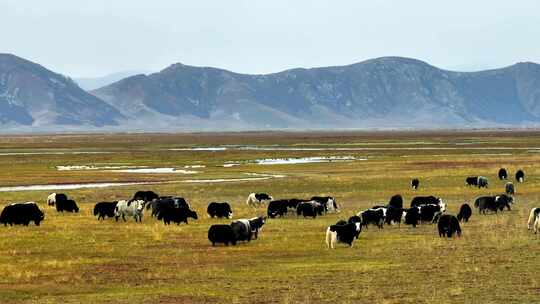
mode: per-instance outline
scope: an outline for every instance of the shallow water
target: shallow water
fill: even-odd
[[[193,148],[175,148],[167,149],[170,151],[224,151],[228,149],[225,147],[195,147]]]
[[[293,158],[289,158],[267,159],[261,159],[255,160],[255,163],[261,165],[271,165],[292,164],[303,164],[310,163],[333,162],[344,162],[358,160],[367,160],[365,159],[358,159],[352,156],[333,156],[329,157],[315,157]]]
[[[181,182],[185,183],[218,183],[229,182],[250,181],[267,180],[277,178],[284,178],[287,176],[283,175],[262,174],[260,173],[244,173],[244,175],[252,176],[256,176],[255,177],[247,178],[242,178],[220,179],[205,179],[189,180],[185,180]]]
[[[50,151],[52,152],[8,152],[0,153],[0,156],[6,156],[27,155],[58,155],[77,154],[109,154],[114,152],[100,151],[76,151],[58,152],[54,152]]]
[[[120,169],[141,168],[148,168],[145,166],[105,166],[83,165],[66,165],[64,166],[56,166],[57,170],[60,171],[72,171],[93,170],[103,170]]]
[[[66,190],[88,188],[102,188],[120,186],[138,185],[155,184],[159,184],[159,182],[120,182],[116,183],[92,183],[70,184],[63,184],[41,185],[15,186],[0,187],[0,192],[30,191],[45,190]]]
[[[113,172],[134,173],[141,173],[150,174],[154,173],[159,174],[194,174],[201,173],[198,171],[186,170],[182,169],[170,168],[137,168],[133,169],[109,170]]]

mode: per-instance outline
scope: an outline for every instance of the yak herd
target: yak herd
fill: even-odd
[[[359,212],[345,220],[341,220],[326,228],[326,243],[329,248],[335,248],[336,243],[343,243],[352,246],[354,240],[358,238],[362,230],[372,225],[382,229],[386,225],[401,225],[401,223],[415,227],[422,223],[436,223],[440,237],[462,236],[460,222],[468,222],[473,212],[471,206],[466,202],[462,204],[456,216],[446,213],[446,205],[441,198],[433,196],[417,196],[412,199],[408,208],[404,208],[403,197],[397,194],[392,196],[387,204],[379,204]],[[228,224],[211,225],[208,231],[208,238],[214,247],[218,243],[237,245],[238,241],[250,241],[257,238],[260,231],[268,218],[284,217],[290,212],[297,216],[315,218],[324,214],[340,212],[336,199],[331,196],[314,196],[309,199],[276,199],[265,193],[251,193],[246,200],[247,205],[253,207],[266,206],[267,216],[260,216],[247,219],[237,219]],[[126,217],[131,217],[137,222],[142,222],[143,214],[150,212],[151,216],[168,225],[172,222],[177,224],[188,223],[188,219],[198,219],[197,213],[184,198],[175,196],[160,196],[152,191],[137,191],[131,199],[111,202],[99,202],[94,207],[93,214],[100,220],[111,218],[126,221]],[[0,223],[7,225],[28,225],[33,221],[38,227],[45,217],[35,202],[13,203],[6,206],[0,215]],[[475,199],[474,206],[481,215],[490,212],[496,213],[511,209],[514,199],[515,189],[513,183],[507,182],[505,186],[505,193],[493,196],[482,196]],[[57,212],[79,212],[79,208],[74,200],[61,193],[52,193],[47,198],[47,205],[56,208]],[[230,204],[226,202],[210,202],[207,208],[207,214],[212,218],[223,218],[232,219],[233,211]],[[540,207],[531,209],[527,224],[527,229],[533,229],[536,234],[540,229]],[[466,185],[481,188],[488,188],[488,179],[481,176],[471,176],[466,178]],[[515,175],[517,183],[523,183],[525,178],[524,170],[518,170]],[[498,178],[505,181],[508,177],[507,169],[501,168],[498,173]],[[415,177],[411,182],[411,189],[418,190],[421,181]]]

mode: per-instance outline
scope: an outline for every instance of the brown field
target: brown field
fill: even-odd
[[[540,131],[480,131],[460,132],[329,132],[295,133],[271,132],[177,134],[120,134],[0,136],[0,187],[10,186],[107,182],[152,181],[159,184],[55,191],[66,193],[78,202],[82,212],[75,214],[60,214],[44,203],[50,190],[3,192],[0,207],[11,202],[36,201],[47,215],[41,226],[0,226],[0,303],[386,303],[540,303],[540,239],[525,227],[530,207],[540,206]],[[526,173],[526,183],[516,185],[517,193],[512,211],[482,216],[474,212],[470,222],[462,225],[463,235],[460,239],[440,239],[435,225],[425,224],[415,229],[406,225],[364,229],[352,249],[340,244],[336,250],[328,250],[323,240],[327,226],[400,193],[404,196],[406,206],[414,195],[438,195],[448,204],[449,213],[455,214],[464,201],[472,202],[476,196],[503,193],[505,182],[496,179],[499,167],[507,167],[512,181],[516,170],[521,167]],[[212,246],[206,237],[210,224],[230,222],[207,218],[206,207],[209,201],[229,201],[237,219],[265,214],[265,208],[253,209],[244,204],[250,192],[268,192],[276,198],[306,198],[316,195],[334,195],[343,211],[312,219],[298,218],[294,215],[268,221],[257,240],[235,246]],[[141,188],[185,197],[199,214],[199,219],[186,224],[165,226],[147,214],[141,223],[106,220],[99,223],[91,212],[97,201],[125,199]],[[123,173],[103,170],[57,171],[56,165],[138,166],[182,168],[187,165],[206,165],[193,175]],[[272,165],[259,165],[248,162],[258,159],[314,156],[351,156],[368,159],[346,162]],[[218,183],[187,183],[182,181],[197,179],[252,178],[244,173],[286,175],[282,178]],[[489,177],[490,188],[481,190],[465,187],[464,180],[469,174]],[[182,151],[168,149],[199,147],[215,147],[225,145],[229,149],[221,151]],[[274,148],[297,148],[293,150],[245,150],[234,145]],[[412,177],[421,178],[420,190],[413,192],[408,186]],[[224,168],[223,163],[240,162],[240,166]]]

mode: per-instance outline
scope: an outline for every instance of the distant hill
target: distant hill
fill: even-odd
[[[30,62],[12,55],[0,54],[0,124],[6,128],[12,126],[26,126],[31,132],[37,127],[54,130],[61,130],[69,125],[70,130],[122,130],[145,131],[274,129],[399,128],[424,128],[534,127],[540,125],[540,65],[533,63],[519,63],[505,68],[475,72],[455,72],[440,69],[418,60],[396,57],[383,57],[345,66],[304,69],[294,69],[267,75],[247,75],[209,67],[194,67],[176,63],[157,73],[134,75],[87,93],[69,79]]]
[[[198,67],[175,64],[156,74],[133,76],[91,92],[120,110],[128,117],[146,117],[155,116],[178,117],[188,116],[204,121],[218,120],[258,128],[356,128],[371,127],[422,128],[455,127],[511,126],[534,125],[540,121],[540,66],[533,63],[521,63],[505,68],[479,72],[463,73],[442,70],[418,60],[395,57],[384,57],[346,66],[288,70],[283,72],[265,75],[245,75],[214,68]]]
[[[26,126],[43,127],[69,125],[101,127],[116,125],[123,116],[118,110],[80,88],[70,79],[48,70],[42,66],[9,54],[0,54],[0,123],[9,126]]]
[[[122,72],[114,73],[100,77],[96,77],[88,78],[90,77],[82,78],[75,78],[74,81],[83,89],[87,91],[94,90],[108,85],[128,77],[139,74],[146,74],[150,72],[144,71],[124,71]]]

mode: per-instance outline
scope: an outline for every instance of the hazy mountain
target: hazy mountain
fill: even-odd
[[[531,125],[540,122],[540,66],[533,63],[521,63],[502,69],[466,73],[446,71],[417,60],[397,57],[384,57],[346,66],[305,69],[295,69],[269,75],[245,75],[214,68],[198,67],[175,64],[156,74],[133,76],[91,92],[119,109],[128,117],[160,117],[177,119],[188,116],[203,122],[222,121],[258,128],[367,127],[467,127]]]
[[[174,64],[157,73],[134,75],[88,93],[79,88],[73,81],[33,63],[12,55],[0,55],[0,123],[4,130],[27,126],[26,131],[47,130],[123,130],[142,131],[275,129],[385,128],[457,128],[535,126],[540,125],[540,65],[532,63],[519,63],[506,68],[476,72],[457,72],[442,70],[417,60],[397,57],[387,57],[370,60],[346,66],[288,70],[283,72],[265,75],[247,75],[214,68]]]
[[[124,71],[122,72],[114,73],[100,77],[87,77],[75,78],[74,81],[83,89],[88,91],[97,89],[113,83],[125,78],[135,75],[139,74],[143,74],[150,73],[147,71]]]
[[[27,125],[45,127],[56,125],[97,126],[116,125],[118,120],[123,117],[118,110],[92,95],[81,89],[70,79],[48,70],[42,66],[9,54],[0,54],[0,123],[7,126]]]

